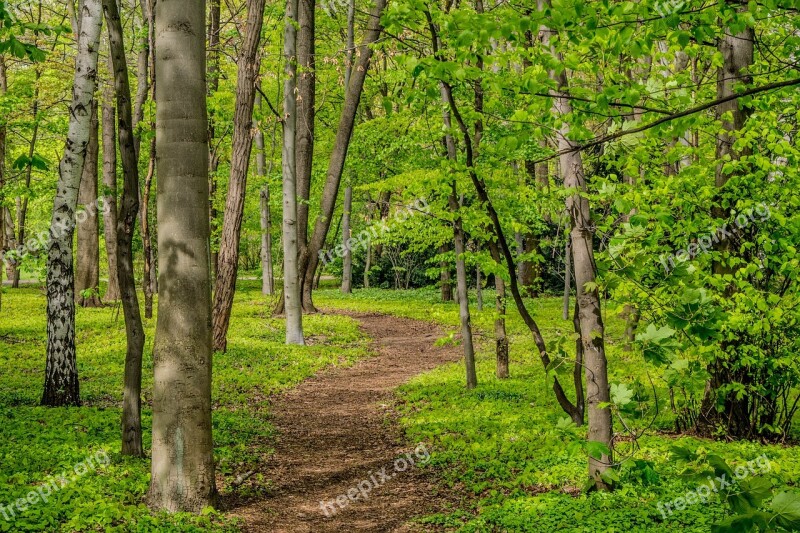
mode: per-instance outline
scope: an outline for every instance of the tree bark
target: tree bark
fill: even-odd
[[[119,142],[123,173],[123,190],[117,230],[119,277],[127,339],[124,377],[122,427],[122,455],[143,456],[141,417],[141,389],[144,334],[135,284],[132,243],[136,220],[139,213],[139,194],[138,163],[135,149],[130,86],[124,44],[123,29],[116,0],[102,0],[107,24],[111,58],[114,74],[114,83],[119,115],[118,120]]]
[[[262,294],[267,295],[273,295],[275,291],[272,250],[272,229],[269,180],[273,165],[277,125],[272,134],[272,154],[270,160],[270,168],[267,172],[266,163],[266,156],[263,130],[259,127],[256,132],[255,138],[257,153],[256,159],[257,173],[263,184],[260,193],[261,255],[262,269]],[[260,94],[256,92],[256,107],[261,108],[261,99]]]
[[[221,0],[210,0],[208,28],[207,90],[209,99],[219,90],[220,68],[220,41],[221,19]],[[209,203],[209,211],[210,225],[212,229],[212,236],[217,223],[218,213],[215,204],[217,186],[216,175],[219,164],[218,144],[216,138],[217,134],[216,127],[216,118],[212,110],[208,115],[209,165],[210,192]],[[218,252],[212,244],[211,256],[212,274],[215,279],[217,275],[218,261]]]
[[[2,307],[2,302],[3,272],[7,264],[6,255],[10,248],[10,244],[7,239],[6,216],[7,209],[4,205],[0,204],[0,310]],[[5,164],[7,149],[7,125],[5,121],[0,124],[0,191],[4,190],[5,182]],[[5,95],[8,89],[5,57],[0,53],[0,95]]]
[[[566,208],[570,216],[572,252],[580,327],[580,337],[586,377],[586,402],[588,406],[588,441],[601,443],[610,451],[598,458],[589,455],[589,474],[598,489],[609,489],[609,485],[602,477],[603,473],[612,467],[613,461],[611,451],[613,434],[611,411],[605,404],[611,403],[604,343],[604,328],[599,292],[596,285],[596,269],[594,259],[590,203],[586,197],[586,187],[582,157],[579,151],[570,151],[577,145],[569,138],[570,126],[566,119],[572,112],[570,100],[566,97],[568,82],[566,72],[562,71],[551,71],[550,75],[557,87],[553,92],[555,115],[565,118],[557,134],[560,157],[560,169],[565,189],[574,192],[566,199]],[[555,58],[560,60],[561,56],[551,45],[552,30],[542,26],[542,44],[550,49]],[[547,0],[539,0],[539,9],[543,9]]]
[[[710,379],[707,384],[698,419],[699,431],[709,434],[719,425],[724,425],[728,435],[735,437],[748,437],[753,431],[751,398],[746,394],[737,399],[735,391],[722,398],[722,411],[718,410],[719,389],[728,383],[745,383],[751,379],[746,368],[735,374],[723,361],[717,360],[709,366]],[[752,84],[751,68],[754,61],[754,28],[748,27],[733,35],[727,27],[719,43],[719,49],[724,62],[717,72],[717,99],[736,95],[736,86]],[[716,156],[718,162],[715,175],[715,184],[718,190],[717,201],[710,212],[714,218],[723,219],[730,217],[730,208],[722,206],[723,192],[732,175],[724,173],[724,159],[737,160],[750,154],[748,149],[744,154],[734,150],[734,144],[751,113],[751,109],[740,104],[739,99],[733,99],[717,107],[717,117],[722,123],[723,132],[717,135]],[[723,260],[715,260],[711,268],[715,277],[733,275],[735,271],[726,261],[734,251],[731,239],[720,239],[713,246]],[[720,348],[723,353],[731,350],[736,341],[722,341]],[[731,283],[724,291],[724,296],[733,297],[734,287]]]
[[[284,258],[283,287],[286,322],[286,344],[304,345],[302,317],[301,293],[300,289],[301,281],[298,260],[299,256],[296,151],[297,101],[295,94],[297,69],[296,57],[297,43],[297,20],[298,0],[287,0],[286,7],[284,37],[285,80],[284,85],[283,141],[282,156],[283,194],[283,236]]]
[[[297,81],[296,161],[298,207],[297,224],[299,256],[303,255],[308,244],[309,204],[312,175],[315,125],[316,86],[315,57],[315,0],[298,0],[297,62],[298,66]]]
[[[99,135],[98,106],[96,100],[92,108],[92,115],[90,128],[90,140],[87,148],[78,197],[78,204],[83,208],[78,212],[77,227],[76,282],[75,292],[77,304],[82,307],[102,307],[99,291],[99,241],[98,192]]]
[[[149,496],[150,507],[156,511],[198,513],[215,502],[216,495],[211,418],[211,374],[212,370],[210,248],[207,115],[206,108],[204,21],[205,0],[185,0],[181,2],[161,1],[156,6],[156,61],[157,141],[159,254],[161,258],[159,276],[160,293],[154,352],[152,474]]]
[[[342,282],[341,291],[346,294],[352,294],[352,252],[351,229],[352,191],[352,186],[348,186],[345,190],[344,208],[342,223],[342,240],[344,249],[343,268]]]
[[[41,404],[47,406],[80,405],[80,399],[76,359],[74,281],[72,246],[79,186],[90,137],[92,107],[96,85],[99,43],[102,21],[102,11],[100,0],[83,0],[81,29],[77,41],[78,42],[68,134],[64,154],[59,166],[59,175],[50,229],[50,242],[47,261],[47,351],[44,388]]]
[[[497,315],[494,323],[496,347],[496,374],[499,379],[506,379],[510,377],[509,366],[509,343],[506,330],[506,291],[505,282],[501,275],[495,273],[496,303],[496,309]],[[489,241],[488,246],[493,261],[499,265],[502,265],[502,261],[500,251],[497,243],[493,241]]]
[[[117,244],[117,195],[116,112],[113,100],[114,96],[114,89],[110,84],[103,102],[102,119],[103,141],[103,184],[105,191],[103,197],[104,236],[105,240],[108,266],[108,285],[104,297],[107,302],[119,301],[121,297],[118,278]]]
[[[259,45],[261,38],[265,0],[248,0],[247,5],[248,12],[241,51],[238,61],[236,100],[233,128],[231,166],[217,268],[212,318],[213,322],[213,350],[225,353],[227,347],[227,335],[238,273],[240,239],[248,174],[252,150],[253,136],[253,115],[257,80],[260,68]]]
[[[319,253],[323,247],[329,231],[339,191],[341,179],[354,126],[356,115],[372,55],[371,45],[377,40],[382,31],[380,20],[386,5],[386,0],[376,0],[375,6],[370,14],[368,26],[363,42],[359,48],[358,60],[353,68],[349,84],[345,92],[345,101],[339,123],[322,196],[320,214],[316,220],[313,233],[306,251],[300,262],[301,272],[305,272],[303,280],[303,307],[308,311],[315,310],[312,298],[314,276],[319,263]]]

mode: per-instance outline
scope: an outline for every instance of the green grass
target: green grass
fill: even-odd
[[[48,477],[68,470],[101,450],[107,450],[110,465],[94,469],[55,493],[47,503],[37,503],[10,523],[0,513],[0,531],[224,531],[237,529],[229,519],[213,513],[206,516],[151,516],[143,503],[149,480],[149,461],[129,459],[119,455],[121,394],[125,347],[124,322],[118,308],[79,309],[77,317],[78,365],[83,406],[79,408],[39,408],[46,345],[45,298],[37,288],[30,287],[4,291],[0,325],[0,423],[4,435],[0,441],[0,505],[10,505],[47,481]],[[346,317],[317,315],[306,319],[305,328],[310,340],[308,347],[285,347],[283,323],[269,316],[270,307],[260,293],[260,282],[240,282],[235,301],[227,354],[215,356],[212,394],[215,453],[220,487],[224,492],[231,482],[269,454],[273,429],[269,421],[268,396],[297,384],[327,365],[348,365],[368,355],[367,344],[355,321]],[[145,321],[146,343],[144,365],[144,420],[145,448],[150,448],[152,381],[152,343],[156,319]],[[250,485],[238,489],[246,494],[250,486],[267,486],[268,480],[253,478]]]
[[[410,442],[426,441],[432,453],[431,465],[465,499],[460,509],[423,519],[423,527],[443,526],[465,532],[514,531],[630,532],[679,530],[702,533],[727,516],[727,508],[715,498],[663,518],[656,504],[680,497],[694,486],[670,457],[670,447],[677,444],[702,452],[718,454],[737,466],[766,452],[772,464],[771,477],[778,483],[800,479],[800,455],[796,448],[745,443],[725,443],[670,435],[674,417],[665,403],[666,391],[660,370],[644,365],[639,355],[621,351],[622,323],[611,306],[606,311],[611,381],[642,388],[643,417],[628,412],[625,419],[637,430],[649,427],[635,449],[620,443],[620,451],[651,464],[655,475],[641,476],[642,471],[623,466],[621,487],[613,493],[581,493],[586,479],[585,455],[580,446],[584,430],[565,425],[528,332],[514,311],[509,316],[512,378],[501,381],[494,377],[492,293],[486,293],[487,310],[472,317],[480,338],[478,360],[479,388],[465,391],[463,364],[449,364],[415,378],[400,389],[401,420]],[[37,406],[41,392],[45,345],[44,297],[38,289],[5,290],[0,318],[0,421],[4,432],[0,445],[0,505],[7,505],[103,449],[107,451],[111,464],[93,469],[10,523],[0,515],[0,531],[236,531],[238,525],[222,514],[151,516],[143,503],[149,478],[149,461],[125,458],[118,455],[121,388],[124,353],[124,325],[116,308],[78,310],[78,358],[83,408],[46,409]],[[271,318],[257,280],[240,282],[232,318],[228,353],[215,357],[213,391],[215,456],[223,494],[235,478],[269,454],[274,431],[269,422],[268,395],[291,387],[328,365],[348,365],[368,355],[367,342],[351,318],[320,314],[305,318],[308,347],[284,347],[282,321]],[[440,323],[449,334],[457,331],[458,307],[441,303],[435,290],[399,291],[363,290],[346,297],[333,288],[320,290],[315,301],[322,307],[386,313]],[[572,333],[571,321],[561,321],[561,300],[548,298],[529,302],[547,341]],[[145,446],[149,449],[153,319],[145,323],[148,341],[145,352]],[[255,477],[238,491],[245,496],[267,489],[271,480]],[[650,379],[661,402],[655,419]]]
[[[529,333],[516,312],[511,312],[508,325],[511,343],[511,380],[495,379],[492,328],[494,298],[486,293],[487,310],[472,315],[481,339],[477,360],[479,388],[466,391],[463,363],[447,365],[420,376],[401,388],[403,423],[409,440],[431,442],[432,464],[459,493],[471,495],[472,504],[447,515],[430,516],[425,521],[469,532],[496,531],[571,532],[709,531],[711,525],[727,518],[727,507],[716,498],[663,517],[657,502],[670,502],[696,486],[682,474],[683,468],[672,460],[669,448],[675,445],[719,455],[737,466],[766,452],[776,485],[800,479],[800,452],[794,447],[767,446],[746,442],[727,443],[668,435],[674,424],[660,370],[645,365],[640,356],[622,350],[621,338],[624,326],[612,306],[605,310],[610,382],[644,386],[647,415],[638,418],[630,412],[625,419],[639,431],[653,423],[638,442],[638,451],[620,442],[620,451],[633,457],[622,466],[622,487],[612,493],[581,493],[587,479],[585,454],[577,444],[585,437],[583,429],[563,425],[564,414],[557,405]],[[320,306],[384,312],[406,317],[436,321],[454,332],[458,324],[458,305],[441,303],[435,290],[393,291],[361,290],[348,297],[332,290],[321,292],[315,299]],[[528,302],[547,341],[572,332],[572,321],[561,321],[561,299],[546,298]],[[649,461],[657,474],[644,480],[640,470],[628,468],[635,460]],[[659,414],[653,419],[651,378],[660,398]],[[614,430],[622,430],[617,419]]]

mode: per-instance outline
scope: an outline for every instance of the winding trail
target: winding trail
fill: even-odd
[[[374,356],[349,367],[326,370],[276,398],[272,406],[272,418],[278,434],[274,455],[260,472],[273,484],[266,499],[234,510],[233,514],[243,519],[246,532],[348,532],[353,531],[396,532],[415,531],[408,521],[412,518],[447,510],[457,496],[438,489],[430,470],[411,467],[399,472],[395,470],[395,459],[414,451],[415,446],[404,442],[401,430],[392,419],[393,390],[414,376],[461,357],[460,349],[453,346],[435,347],[435,341],[443,336],[442,330],[430,323],[377,314],[354,314],[347,314],[359,321],[362,329],[373,341]],[[366,498],[359,495],[355,500],[341,499],[345,504],[340,508],[334,501],[363,481],[376,481]],[[321,504],[328,501],[327,516]]]

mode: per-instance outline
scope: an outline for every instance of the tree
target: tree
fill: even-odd
[[[217,274],[214,295],[213,320],[213,350],[225,352],[227,348],[227,335],[237,278],[239,259],[239,247],[246,189],[253,141],[253,115],[258,74],[260,69],[259,49],[265,4],[264,0],[249,0],[247,4],[248,16],[244,33],[244,41],[238,63],[238,72],[236,94],[236,109],[234,117],[231,167],[217,267]]]
[[[47,351],[44,390],[41,403],[47,406],[79,405],[80,401],[75,342],[75,307],[72,244],[80,180],[89,143],[97,72],[99,41],[102,24],[102,11],[100,0],[84,0],[77,46],[69,127],[64,154],[59,166],[59,175],[51,222],[47,264]]]
[[[287,0],[286,6],[284,40],[284,57],[285,65],[282,160],[283,190],[283,223],[282,227],[284,255],[284,295],[286,322],[286,344],[305,345],[302,322],[302,307],[300,297],[300,280],[298,233],[298,213],[296,151],[297,100],[295,95],[297,70],[297,18],[298,0]]]
[[[103,202],[104,235],[106,247],[109,282],[103,298],[108,302],[118,301],[121,297],[118,278],[117,255],[118,248],[116,235],[118,210],[117,199],[117,155],[116,112],[113,85],[109,84],[104,99],[102,110],[103,152],[103,185],[104,189]]]
[[[117,227],[117,262],[119,266],[118,274],[125,320],[127,345],[125,363],[122,424],[122,453],[126,455],[143,456],[141,418],[141,399],[142,359],[144,344],[144,334],[135,284],[132,243],[136,219],[139,213],[138,197],[139,193],[138,164],[134,140],[134,129],[131,105],[131,95],[123,37],[123,31],[116,0],[102,0],[107,24],[118,111],[119,144],[123,171],[123,193]]]
[[[181,2],[161,1],[156,6],[155,16],[157,100],[158,240],[160,262],[158,315],[154,348],[153,425],[152,474],[149,497],[150,507],[154,510],[198,512],[213,504],[216,496],[211,419],[211,306],[208,150],[205,74],[205,0],[189,0]]]
[[[77,226],[76,283],[75,291],[77,304],[84,307],[98,307],[102,306],[99,293],[99,220],[97,208],[98,189],[99,123],[97,115],[98,107],[96,100],[93,104],[92,116],[90,128],[90,139],[86,154],[78,195],[78,202],[83,208],[80,212]]]

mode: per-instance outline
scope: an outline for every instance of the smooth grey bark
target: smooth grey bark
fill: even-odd
[[[352,293],[352,250],[351,223],[352,195],[353,193],[352,186],[348,185],[345,190],[342,224],[342,240],[344,252],[343,263],[343,270],[341,291],[346,294]]]
[[[108,286],[103,298],[108,302],[119,301],[121,296],[118,278],[117,245],[117,160],[116,109],[113,101],[114,97],[113,87],[109,84],[102,107],[103,155],[103,184],[104,188],[103,201],[104,236],[106,247],[108,270]]]
[[[213,326],[213,350],[223,352],[227,350],[227,335],[238,273],[240,237],[253,141],[253,117],[256,89],[260,67],[259,47],[263,23],[265,0],[247,0],[247,17],[238,64],[236,95],[231,156],[231,165],[217,267],[212,316]]]
[[[76,262],[75,291],[77,304],[82,307],[102,307],[99,291],[99,262],[100,258],[99,241],[98,191],[99,135],[98,106],[96,100],[92,107],[92,115],[90,129],[90,140],[88,145],[78,193],[78,203],[82,208],[77,216]]]
[[[212,374],[210,246],[207,115],[206,106],[204,18],[205,0],[162,1],[156,5],[156,71],[158,200],[159,298],[154,353],[152,476],[148,502],[153,510],[199,512],[215,503],[216,495],[211,418],[211,378]]]
[[[275,152],[277,125],[273,130],[271,143],[272,149],[269,166],[267,171],[265,146],[263,130],[259,127],[256,132],[255,140],[256,146],[256,160],[257,174],[263,184],[260,191],[261,262],[262,266],[262,295],[273,295],[275,291],[275,284],[273,266],[272,241],[272,221],[270,201],[269,176],[271,175]],[[261,109],[261,96],[257,91],[255,107]]]
[[[74,281],[72,246],[79,186],[90,135],[93,102],[96,85],[99,44],[102,22],[102,12],[100,0],[83,0],[81,15],[81,28],[77,41],[78,51],[76,55],[73,88],[73,97],[70,107],[68,133],[63,157],[59,166],[59,174],[50,229],[50,239],[47,261],[47,351],[44,388],[41,404],[49,406],[80,405],[80,399],[76,359]]]
[[[557,133],[560,171],[566,191],[574,191],[566,198],[566,208],[570,218],[573,267],[576,285],[576,298],[580,328],[580,338],[586,377],[586,402],[588,417],[587,441],[600,443],[610,450],[608,454],[602,454],[598,459],[589,454],[588,461],[589,474],[597,489],[609,489],[609,485],[601,476],[613,466],[612,445],[613,430],[611,411],[607,406],[611,402],[604,342],[604,327],[599,292],[595,283],[596,277],[590,204],[586,195],[586,186],[582,156],[579,151],[573,151],[576,145],[570,138],[570,125],[567,119],[572,112],[571,103],[568,97],[568,80],[566,71],[550,71],[550,76],[557,86],[552,92],[554,113],[564,119]],[[542,45],[549,49],[556,59],[561,60],[560,54],[552,45],[553,31],[546,27],[541,27]],[[538,0],[540,10],[544,9],[547,0]]]
[[[375,5],[370,14],[368,26],[364,39],[358,50],[358,59],[352,70],[349,84],[345,92],[345,102],[339,122],[322,194],[320,213],[316,220],[313,233],[306,251],[300,262],[301,272],[304,271],[303,284],[303,308],[310,312],[314,310],[312,295],[314,278],[319,262],[319,252],[323,249],[332,221],[348,150],[365,81],[373,51],[371,46],[378,38],[382,31],[380,20],[386,5],[386,0],[376,0]]]
[[[157,151],[155,134],[156,128],[154,117],[149,124],[153,135],[150,141],[148,166],[140,198],[140,218],[143,249],[143,282],[144,308],[145,318],[150,319],[153,315],[153,295],[158,292],[156,255],[155,254],[150,226],[150,202],[152,181],[155,176]],[[150,86],[151,99],[155,102],[156,77],[155,68],[155,7],[158,0],[149,0],[147,13]],[[139,157],[137,151],[137,162]]]
[[[282,162],[283,189],[282,193],[283,209],[283,222],[282,226],[284,257],[283,287],[286,324],[286,344],[305,345],[302,320],[301,287],[299,262],[298,223],[296,149],[297,101],[296,92],[297,61],[296,55],[297,45],[297,20],[298,0],[287,0],[286,5],[284,36],[284,53],[285,69]]]
[[[466,383],[467,389],[473,389],[478,385],[475,362],[475,354],[472,331],[467,281],[467,271],[465,261],[465,255],[466,249],[462,218],[460,214],[461,206],[458,194],[456,182],[454,178],[451,182],[451,192],[448,200],[449,208],[453,216],[454,246],[456,258],[456,284],[458,304],[466,371]],[[451,112],[445,107],[442,112],[446,132],[444,142],[448,159],[455,164],[457,160],[457,154],[455,140],[450,132],[452,128]],[[440,89],[444,106],[448,105],[448,96],[447,89],[442,82]],[[438,35],[432,31],[432,37],[436,43],[434,47],[438,54]]]
[[[123,174],[123,192],[117,226],[117,257],[119,279],[126,330],[126,349],[121,426],[122,438],[121,454],[139,457],[144,455],[142,440],[141,407],[142,358],[145,340],[135,283],[132,244],[136,220],[139,215],[139,180],[137,154],[135,149],[134,128],[131,105],[131,93],[124,44],[123,28],[116,0],[102,0],[109,38],[109,50],[114,76],[114,86],[118,111],[118,135]]]
[[[564,260],[565,264],[564,271],[564,287],[562,303],[562,320],[569,320],[569,315],[571,291],[571,283],[573,274],[572,263],[572,242],[570,236],[567,234],[564,251]]]

